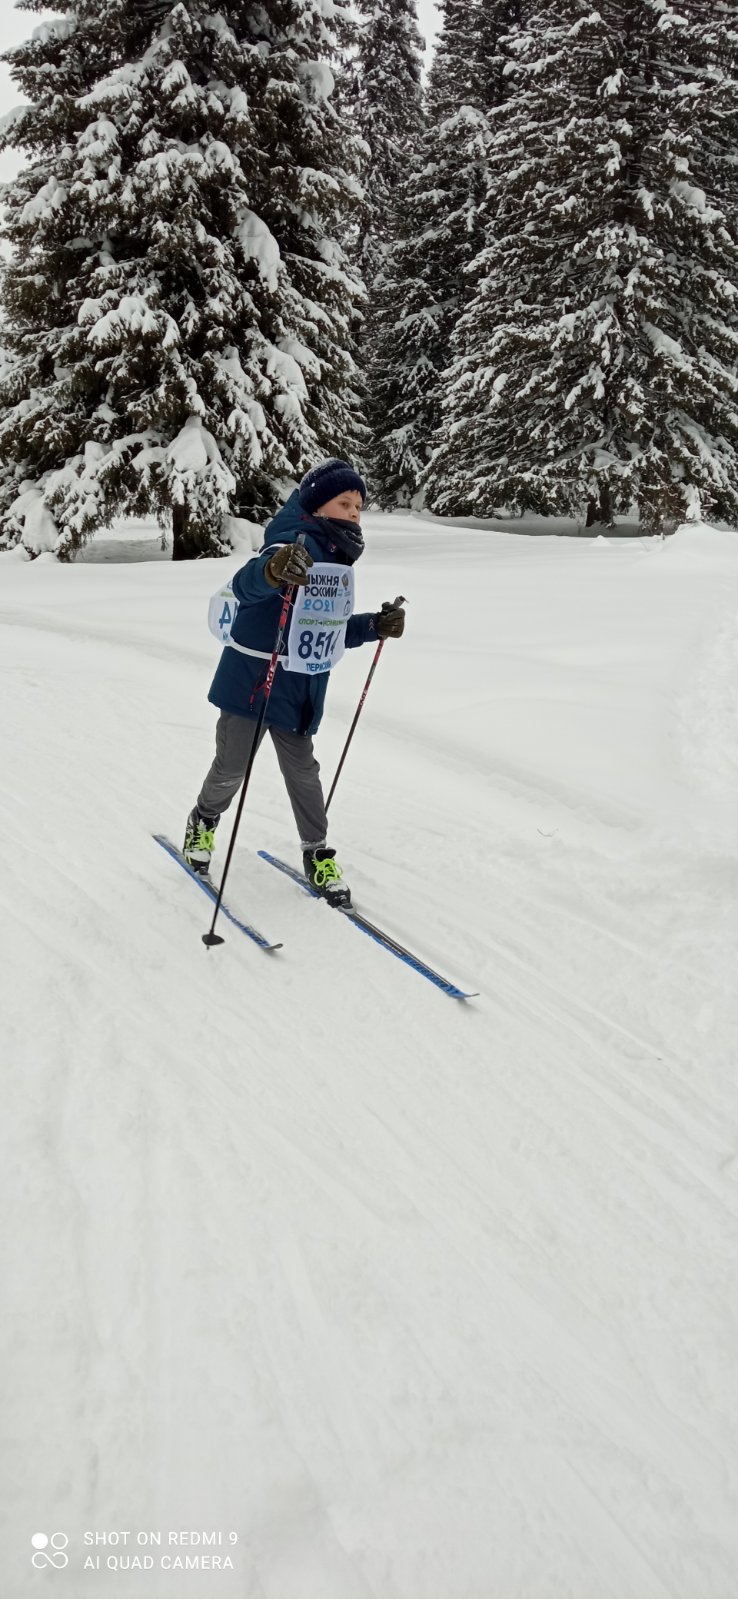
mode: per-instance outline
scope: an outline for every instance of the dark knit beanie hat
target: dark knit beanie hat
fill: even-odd
[[[365,483],[356,470],[343,460],[332,458],[311,469],[304,477],[299,486],[298,494],[300,505],[308,514],[312,514],[320,507],[347,490],[358,491],[365,503],[367,493]]]

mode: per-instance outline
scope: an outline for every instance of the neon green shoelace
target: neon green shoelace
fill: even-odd
[[[196,846],[199,849],[205,850],[211,853],[214,851],[215,832],[213,828],[209,830],[199,826],[197,834]]]
[[[340,881],[342,872],[331,857],[321,861],[317,861],[313,857],[314,873],[314,885],[319,888],[324,887],[327,883]]]

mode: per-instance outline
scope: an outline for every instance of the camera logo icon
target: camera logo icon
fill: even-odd
[[[57,1532],[49,1536],[44,1533],[37,1533],[32,1536],[31,1541],[34,1551],[31,1558],[32,1564],[36,1569],[43,1569],[46,1565],[58,1570],[64,1569],[69,1564],[69,1558],[65,1551],[69,1541],[67,1535],[61,1532]]]

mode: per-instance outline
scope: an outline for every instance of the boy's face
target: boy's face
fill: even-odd
[[[346,490],[339,494],[319,508],[315,513],[318,516],[348,521],[359,524],[363,507],[362,496],[358,490]]]

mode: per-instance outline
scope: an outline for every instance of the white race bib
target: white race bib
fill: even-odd
[[[212,634],[224,645],[229,642],[231,630],[238,606],[238,602],[230,585],[226,584],[210,599],[208,611],[208,626]]]
[[[300,587],[294,604],[288,639],[288,670],[311,675],[327,672],[341,659],[345,649],[346,625],[354,610],[354,574],[352,568],[325,562],[312,564],[306,585]]]

